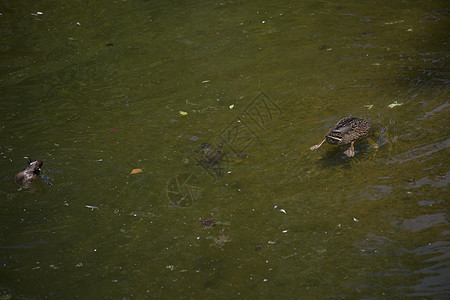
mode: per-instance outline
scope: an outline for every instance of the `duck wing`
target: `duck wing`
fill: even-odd
[[[339,134],[343,135],[349,132],[352,128],[352,124],[345,124],[341,126],[340,127],[338,123],[335,128],[332,128],[331,132],[335,133],[339,133]]]

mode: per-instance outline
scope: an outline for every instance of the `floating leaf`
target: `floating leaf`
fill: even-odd
[[[184,111],[180,111],[179,113],[181,114],[179,115],[186,116],[188,113]]]
[[[390,25],[404,22],[404,20],[398,20],[396,21],[386,22],[383,24]]]
[[[200,219],[199,221],[203,227],[212,227],[216,226],[216,225],[213,219],[204,220]]]
[[[373,108],[374,105],[372,104],[367,105],[363,106],[367,108],[370,110],[372,108]]]
[[[144,171],[141,169],[133,169],[130,174],[134,174],[139,173]]]
[[[390,108],[392,108],[398,106],[403,105],[403,103],[399,103],[396,101],[395,101],[387,106]]]

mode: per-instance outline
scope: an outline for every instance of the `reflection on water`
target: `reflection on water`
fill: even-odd
[[[1,123],[0,152],[2,159],[0,237],[0,298],[102,298],[168,298],[291,297],[299,295],[309,298],[445,297],[449,291],[449,226],[447,209],[448,163],[448,51],[443,50],[448,40],[449,10],[446,2],[420,3],[340,3],[308,1],[297,4],[284,2],[268,3],[209,2],[188,4],[163,1],[81,2],[58,3],[42,0],[31,6],[5,0],[0,6],[2,44],[0,48]],[[347,115],[367,119],[373,124],[372,134],[357,143],[355,157],[349,158],[342,153],[347,147],[324,145],[313,153],[309,150],[336,121]],[[38,179],[25,188],[14,184],[11,177],[24,166],[26,155],[44,161],[42,173],[53,185]],[[133,169],[142,169],[140,173],[130,174]]]
[[[409,219],[404,220],[402,226],[403,228],[414,232],[417,231],[425,229],[434,227],[440,224],[444,224],[446,225],[450,223],[448,223],[446,214],[442,213],[436,213],[438,214],[428,215],[422,215],[417,217],[413,219]]]

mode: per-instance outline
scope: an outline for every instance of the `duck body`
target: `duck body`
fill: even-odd
[[[363,119],[350,117],[345,117],[336,123],[328,132],[325,137],[327,143],[334,145],[344,145],[361,138],[367,136],[370,130],[371,124]]]
[[[351,144],[350,148],[343,153],[350,157],[354,156],[354,143],[355,141],[368,135],[370,131],[371,124],[363,119],[351,117],[345,117],[340,120],[334,125],[332,127],[326,135],[324,140],[320,144],[312,146],[310,149],[315,150],[319,148],[325,141],[332,145],[340,145]]]
[[[36,161],[29,161],[29,166],[28,166],[16,174],[13,179],[14,182],[24,184],[29,183],[33,181],[39,176],[41,168],[43,164],[43,162],[39,160],[34,160]]]

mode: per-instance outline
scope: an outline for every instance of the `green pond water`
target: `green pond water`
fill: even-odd
[[[245,299],[406,298],[410,297],[444,299],[450,294],[449,157],[449,50],[450,7],[447,1],[184,1],[86,1],[1,1],[0,6],[0,299],[143,299],[147,298],[188,299]],[[343,152],[349,147],[325,145],[315,151],[309,151],[341,117],[361,117],[372,123],[371,136],[355,143],[356,155],[349,159]],[[12,176],[27,165],[27,157],[44,161],[40,178],[25,186],[13,183]],[[203,150],[220,148],[218,159],[211,163],[202,161]],[[130,174],[134,168],[143,172]]]

